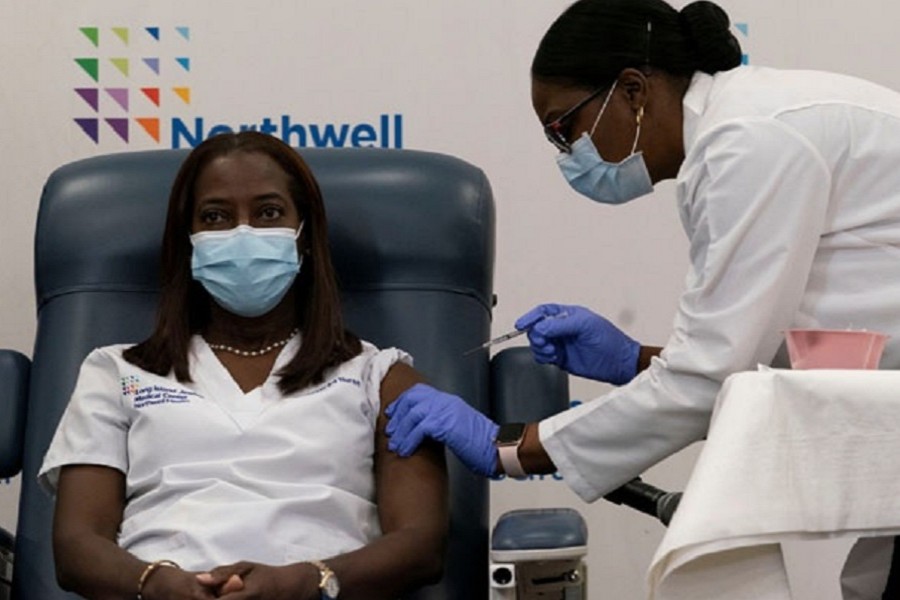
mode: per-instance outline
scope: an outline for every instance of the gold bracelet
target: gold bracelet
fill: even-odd
[[[171,567],[180,569],[179,565],[173,561],[164,559],[155,561],[147,565],[143,571],[139,579],[137,589],[137,600],[143,600],[142,594],[144,586],[147,580],[152,574],[156,570],[161,567]]]

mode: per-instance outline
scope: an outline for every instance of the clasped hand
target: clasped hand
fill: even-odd
[[[210,600],[218,598],[230,600],[319,600],[318,572],[312,565],[303,563],[277,567],[244,561],[229,565],[221,566],[204,573],[194,573],[172,568],[162,568],[149,579],[143,593],[144,600]]]

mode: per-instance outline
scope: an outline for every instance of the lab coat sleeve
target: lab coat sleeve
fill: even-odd
[[[75,388],[46,454],[38,476],[41,487],[51,494],[55,493],[61,467],[73,464],[86,464],[107,466],[128,473],[127,438],[130,419],[122,403],[118,366],[108,347],[92,351],[82,364]]]
[[[691,240],[691,266],[675,318],[673,333],[659,358],[631,382],[605,396],[545,420],[539,426],[540,440],[566,482],[583,500],[592,501],[619,487],[657,462],[706,435],[713,403],[726,376],[771,362],[799,306],[826,217],[830,192],[830,174],[820,155],[806,139],[776,119],[747,119],[722,124],[699,140],[687,156],[678,180],[682,215]]]

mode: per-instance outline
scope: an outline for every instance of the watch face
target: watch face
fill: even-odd
[[[521,423],[510,423],[508,424],[503,424],[500,428],[497,435],[497,444],[514,444],[518,443],[524,434],[525,424]]]
[[[328,598],[335,599],[337,598],[340,591],[340,587],[339,583],[337,579],[333,574],[325,580],[323,590]]]

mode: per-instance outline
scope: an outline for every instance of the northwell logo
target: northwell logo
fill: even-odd
[[[94,143],[99,143],[102,136],[111,135],[129,144],[138,131],[158,144],[161,140],[160,108],[171,102],[191,105],[191,88],[186,82],[191,70],[191,60],[187,53],[191,36],[190,28],[181,26],[165,31],[159,27],[145,27],[141,28],[115,27],[104,29],[97,27],[79,27],[88,51],[73,59],[85,79],[84,85],[73,89],[93,112],[90,116],[79,116],[73,120]],[[161,59],[163,44],[169,37],[173,38],[168,45],[178,53],[170,61]],[[132,48],[135,44],[152,51],[135,55]],[[132,43],[149,41],[150,45]],[[134,39],[133,35],[144,39]]]
[[[194,147],[208,137],[222,132],[252,130],[277,136],[290,145],[302,147],[370,147],[403,148],[403,114],[380,114],[369,122],[306,123],[288,114],[261,117],[253,114],[240,124],[222,123],[205,116],[178,117],[173,115],[190,107],[196,109],[192,95],[191,28],[182,26],[166,29],[155,26],[138,27],[81,27],[77,30],[86,50],[73,59],[82,81],[73,91],[83,102],[81,112],[72,119],[86,136],[97,145],[102,141],[153,143],[173,148]]]

